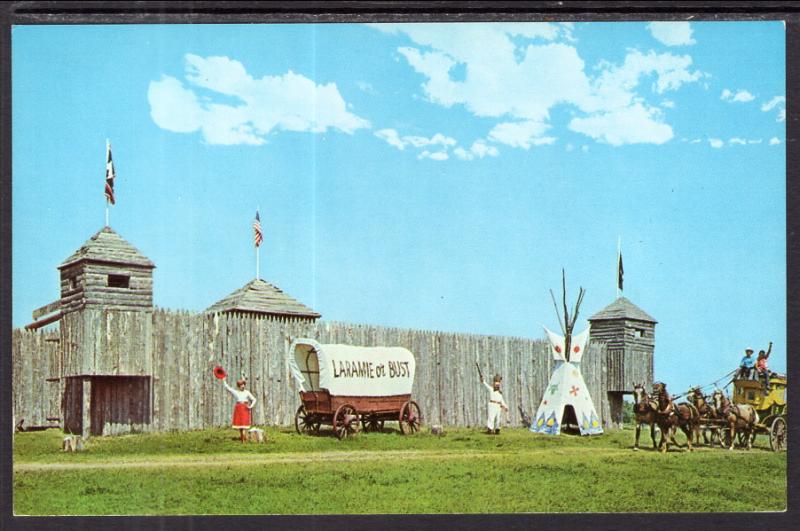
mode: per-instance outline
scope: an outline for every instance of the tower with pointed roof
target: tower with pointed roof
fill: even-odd
[[[155,264],[107,225],[97,232],[59,266],[61,284],[60,299],[54,304],[58,309],[62,355],[60,379],[63,383],[62,411],[64,431],[85,436],[114,434],[147,430],[151,420],[152,398],[152,365],[153,272]]]
[[[625,297],[619,297],[612,303],[589,318],[591,339],[605,341],[607,348],[606,378],[612,425],[621,423],[623,395],[632,393],[635,384],[640,383],[649,388],[653,382],[653,372],[655,341],[655,330],[656,320]]]
[[[90,307],[130,311],[148,312],[153,310],[153,271],[155,264],[107,225],[94,235],[59,266],[61,281],[61,296],[60,303],[62,315]]]

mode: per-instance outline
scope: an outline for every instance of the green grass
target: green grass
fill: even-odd
[[[14,481],[15,514],[321,514],[344,513],[425,513],[767,511],[786,509],[786,454],[768,451],[762,436],[752,452],[702,448],[694,452],[672,451],[665,455],[648,450],[632,452],[633,431],[625,430],[591,438],[538,436],[521,429],[506,429],[498,438],[470,429],[451,430],[444,438],[423,434],[405,437],[391,431],[339,441],[330,436],[298,436],[288,429],[269,428],[269,443],[241,445],[231,429],[91,439],[83,453],[65,454],[59,451],[62,434],[56,430],[15,435],[14,448]],[[85,468],[47,470],[48,465],[80,465]]]

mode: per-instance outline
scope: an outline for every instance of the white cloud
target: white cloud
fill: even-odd
[[[734,137],[729,140],[729,144],[733,145],[736,144],[740,145],[744,145],[748,142],[746,140],[741,138],[735,137]]]
[[[507,122],[496,125],[489,133],[488,138],[493,141],[505,144],[514,147],[520,147],[527,150],[532,146],[545,145],[551,145],[557,140],[553,137],[545,137],[541,135],[551,127],[541,122],[529,121],[524,122]]]
[[[656,79],[652,86],[652,90],[658,94],[679,89],[683,84],[696,82],[704,76],[702,72],[688,70],[692,63],[691,57],[687,55],[679,56],[668,53],[658,54],[652,51],[646,54],[636,50],[630,50],[626,56],[624,63],[619,66],[604,64],[605,68],[594,84],[598,95],[607,108],[609,104],[615,106],[628,105],[637,98],[635,90],[643,77],[655,75]]]
[[[786,102],[785,96],[775,96],[768,102],[762,104],[761,109],[762,111],[767,112],[779,105],[785,105],[785,100]]]
[[[473,160],[474,156],[468,151],[461,147],[458,147],[453,150],[454,155],[458,158],[462,160]]]
[[[675,108],[675,104],[674,101],[668,100],[664,100],[661,102],[661,106],[667,108],[671,109]]]
[[[382,32],[407,35],[414,44],[397,48],[399,53],[415,71],[423,76],[422,87],[423,95],[428,101],[446,107],[461,106],[475,116],[500,119],[487,136],[491,140],[526,149],[534,145],[554,142],[554,138],[535,133],[549,126],[551,108],[560,105],[571,105],[576,109],[578,118],[597,120],[599,116],[607,116],[603,122],[615,127],[618,122],[612,118],[648,114],[651,131],[645,134],[601,134],[593,130],[596,139],[605,136],[619,138],[621,143],[655,141],[660,144],[672,131],[649,107],[643,112],[643,94],[663,94],[699,80],[706,75],[692,68],[691,56],[629,50],[622,64],[602,63],[589,73],[576,48],[568,43],[554,41],[568,38],[569,26],[536,23],[531,24],[464,24],[442,25],[423,24],[373,25]]]
[[[582,133],[595,139],[616,146],[634,143],[646,143],[661,144],[668,141],[674,136],[670,126],[659,121],[659,109],[644,107],[641,103],[637,103],[632,106],[609,112],[595,114],[585,118],[573,118],[568,125],[571,130]]]
[[[712,148],[722,148],[725,142],[720,139],[712,138],[710,140],[709,138],[709,143]]]
[[[440,133],[437,133],[429,138],[421,136],[404,136],[403,141],[415,147],[423,147],[432,145],[453,146],[458,142],[454,139],[446,136]]]
[[[494,146],[488,145],[484,139],[475,140],[469,149],[459,146],[455,139],[438,132],[430,137],[415,135],[407,135],[401,136],[395,129],[387,128],[376,131],[374,135],[400,150],[417,149],[417,159],[429,159],[437,161],[449,160],[449,149],[458,159],[470,161],[478,158],[499,156],[499,150]]]
[[[186,84],[171,76],[163,76],[161,80],[149,82],[148,99],[153,120],[160,127],[170,131],[187,133],[199,130],[208,144],[263,144],[268,134],[274,130],[301,131],[318,133],[334,129],[350,134],[359,129],[369,127],[369,122],[350,112],[335,83],[318,84],[302,75],[290,71],[283,75],[255,78],[248,74],[241,62],[222,56],[203,57],[186,54]],[[196,88],[205,89],[213,93],[207,97],[199,98]]]
[[[479,140],[474,142],[470,149],[471,153],[475,155],[480,158],[483,158],[487,156],[496,157],[500,153],[496,147],[487,145],[484,141]]]
[[[454,148],[453,152],[459,159],[466,160],[472,160],[475,158],[483,158],[488,156],[495,157],[499,155],[499,150],[495,147],[487,144],[482,140],[476,140],[472,145],[469,150],[466,150],[461,147]]]
[[[695,144],[700,143],[703,141],[700,139],[693,139],[689,142],[692,144]]]
[[[777,107],[778,107],[778,113],[776,121],[780,122],[784,122],[786,118],[786,110],[785,108],[786,100],[785,96],[774,96],[770,101],[765,103],[761,107],[761,111],[768,112]]]
[[[398,132],[393,129],[382,129],[375,132],[374,135],[379,138],[384,140],[391,145],[401,150],[405,150],[406,144],[399,136]]]
[[[748,102],[754,100],[755,96],[746,90],[739,90],[735,93],[730,90],[726,88],[722,91],[720,99],[730,102]]]
[[[772,137],[769,142],[769,145],[776,145],[781,144],[781,140],[776,137]]]
[[[647,27],[655,39],[668,46],[692,45],[696,42],[692,37],[693,31],[689,22],[681,21],[671,21],[669,22],[651,22]]]
[[[418,136],[410,135],[401,137],[396,130],[388,128],[379,130],[374,133],[376,137],[380,138],[398,149],[403,150],[408,146],[419,148],[438,145],[446,147],[456,145],[457,141],[440,133],[436,133],[431,137]]]
[[[195,131],[201,126],[204,112],[195,95],[191,90],[184,89],[180,81],[172,77],[164,76],[157,82],[151,82],[148,89],[148,100],[151,104],[151,115],[155,123],[160,127],[169,131],[185,133]]]
[[[424,150],[419,154],[418,159],[424,159],[426,158],[437,161],[441,161],[448,160],[449,156],[448,156],[447,152],[443,151],[433,152],[429,152],[428,150]]]

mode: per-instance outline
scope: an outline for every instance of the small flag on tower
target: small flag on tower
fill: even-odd
[[[623,261],[621,253],[620,253],[618,257],[618,288],[621,292],[623,289],[623,278],[624,274]]]
[[[105,195],[108,203],[115,205],[114,185],[115,173],[113,162],[110,142],[107,141],[107,161],[106,166],[105,189]]]
[[[257,211],[255,219],[253,223],[254,235],[254,242],[256,247],[259,247],[263,240],[263,236],[260,222],[260,218],[258,210]]]

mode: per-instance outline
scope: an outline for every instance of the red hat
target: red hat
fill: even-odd
[[[218,365],[213,369],[213,373],[216,378],[219,379],[224,379],[227,375],[227,374],[223,367]]]

